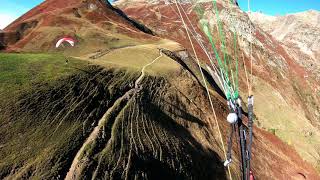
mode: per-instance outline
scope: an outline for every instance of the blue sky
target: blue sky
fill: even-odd
[[[273,15],[284,15],[290,13],[294,13],[312,9],[320,11],[320,0],[250,0],[250,7],[251,11],[261,11],[266,14]],[[238,2],[240,6],[244,11],[248,11],[248,0],[238,0]]]
[[[320,11],[320,0],[250,0],[251,8],[252,11],[261,11],[264,13],[271,15],[283,15],[287,13],[292,13],[299,12],[307,10],[312,9]],[[44,1],[42,0],[1,0],[0,13],[0,29],[2,29],[14,20],[35,6]],[[243,10],[247,11],[247,0],[238,0],[240,5]]]
[[[0,29],[2,29],[14,20],[20,16],[28,11],[35,6],[44,1],[42,0],[1,0],[0,11]]]

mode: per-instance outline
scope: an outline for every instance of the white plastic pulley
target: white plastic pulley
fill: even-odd
[[[227,167],[232,163],[232,159],[228,159],[224,162],[224,166]]]
[[[229,113],[229,115],[227,117],[227,121],[231,124],[233,124],[237,122],[238,118],[238,117],[236,113]]]

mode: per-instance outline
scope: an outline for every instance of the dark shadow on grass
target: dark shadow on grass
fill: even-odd
[[[203,68],[202,69],[203,72],[205,77],[209,83],[214,89],[218,94],[226,100],[227,99],[224,93],[220,88],[216,82],[215,81],[213,77]]]
[[[164,131],[167,132],[167,137],[161,137],[166,141],[170,141],[178,146],[178,150],[177,154],[179,161],[174,161],[181,166],[184,171],[180,172],[177,168],[173,169],[169,166],[161,162],[157,159],[135,159],[138,161],[136,165],[137,170],[142,170],[148,174],[148,177],[153,177],[150,179],[163,179],[161,175],[164,175],[165,179],[199,179],[203,180],[210,179],[227,179],[225,170],[222,161],[217,153],[204,148],[190,133],[185,127],[179,124],[166,112],[156,105],[149,102],[144,102],[143,107],[144,113],[147,114],[148,118],[152,121]],[[188,121],[200,121],[199,119],[195,120],[194,116],[185,114],[184,116],[187,117]],[[168,158],[176,160],[177,157],[166,157]],[[168,151],[175,151],[173,148]]]
[[[201,126],[207,126],[207,123],[204,122],[191,114],[187,112],[183,109],[182,109],[176,105],[174,105],[174,104],[164,100],[161,100],[161,104],[162,104],[167,107],[169,106],[171,108],[168,108],[174,110],[167,113],[171,113],[169,114],[177,116],[187,121],[194,123],[196,123]]]

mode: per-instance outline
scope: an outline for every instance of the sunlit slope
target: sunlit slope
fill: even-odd
[[[166,4],[162,1],[158,2],[145,0],[130,1],[122,0],[115,3],[118,7],[120,7],[131,17],[135,18],[155,31],[160,37],[167,38],[180,43],[185,47],[193,54],[192,48],[181,18],[182,17],[186,25],[194,45],[197,54],[201,62],[210,66],[210,62],[204,50],[208,51],[213,58],[214,63],[218,64],[216,56],[208,37],[204,32],[202,22],[208,22],[208,29],[209,29],[220,59],[224,60],[225,55],[230,59],[231,67],[234,67],[237,59],[239,64],[239,84],[241,97],[246,101],[248,94],[247,76],[250,80],[251,65],[251,59],[253,64],[253,76],[258,78],[253,78],[253,85],[254,92],[257,96],[256,109],[255,113],[258,120],[259,126],[271,131],[281,126],[283,130],[288,124],[288,119],[293,122],[289,124],[288,130],[286,135],[275,133],[279,138],[291,145],[297,150],[301,157],[318,168],[320,155],[317,152],[319,148],[319,133],[320,129],[319,118],[320,111],[319,81],[315,76],[317,72],[300,64],[311,64],[289,52],[286,47],[269,34],[250,21],[249,16],[238,7],[228,1],[218,0],[215,9],[214,1],[192,1],[184,3],[175,3],[175,1]],[[204,44],[204,49],[197,42],[198,40]],[[249,75],[248,77],[245,73],[245,67]],[[203,16],[199,16],[199,12],[202,12]],[[301,54],[301,52],[297,51],[295,53]],[[294,137],[289,138],[289,134]],[[269,107],[273,108],[264,108],[264,106]],[[283,108],[274,108],[276,106]],[[226,50],[222,50],[225,46]],[[277,116],[281,114],[281,118]],[[305,134],[313,134],[310,136]],[[302,32],[306,31],[301,29]]]
[[[152,41],[156,39],[148,28],[128,18],[125,14],[111,6],[108,1],[89,0],[83,1],[73,0],[67,2],[60,0],[58,1],[48,0],[34,8],[16,20],[5,29],[3,35],[5,40],[2,43],[6,44],[6,51],[31,52],[52,51],[57,51],[54,47],[57,40],[65,35],[73,38],[77,41],[76,46],[72,51],[67,51],[66,53],[76,55],[89,53],[95,51],[114,48],[129,45],[136,45],[148,41]],[[17,37],[10,37],[13,33]],[[63,52],[63,49],[58,50]]]
[[[1,101],[0,126],[0,158],[0,179],[164,179],[228,179],[227,169],[222,166],[226,156],[221,143],[219,127],[221,131],[222,141],[226,142],[229,131],[229,124],[225,121],[228,111],[225,100],[208,74],[205,74],[210,90],[217,118],[216,120],[209,103],[203,80],[181,23],[172,9],[164,4],[158,6],[156,1],[150,8],[137,3],[137,9],[128,9],[140,21],[156,30],[157,38],[137,28],[97,0],[77,1],[48,0],[13,23],[7,30],[19,30],[24,22],[29,24],[18,42],[9,46],[7,51],[53,52],[60,54],[0,54],[4,67],[2,93],[6,98]],[[279,134],[278,127],[285,127],[284,122],[288,122],[281,113],[281,108],[291,108],[287,104],[300,107],[301,101],[306,94],[301,93],[301,99],[295,98],[290,101],[302,86],[308,87],[301,79],[300,69],[281,51],[281,47],[266,34],[256,30],[254,45],[254,75],[258,77],[254,79],[254,90],[258,99],[256,107],[257,122],[254,128],[254,135],[252,168],[257,178],[268,179],[272,176],[276,179],[307,177],[309,179],[319,179],[315,169],[302,159],[289,144],[295,145],[295,140],[306,139],[299,136],[290,143],[285,140],[289,134]],[[231,16],[241,20],[238,27],[242,34],[238,44],[240,56],[249,67],[249,52],[247,16],[237,9]],[[233,162],[231,166],[231,174],[234,179],[240,179],[239,156],[239,148],[234,143],[233,150]],[[78,41],[73,49],[65,45],[59,49],[54,48],[57,38],[64,35],[72,36]],[[240,72],[242,98],[246,99],[247,93],[244,72],[242,68]],[[230,10],[221,12],[224,22],[223,27],[227,29],[230,22]],[[212,17],[212,31],[214,38],[219,38],[215,21]],[[202,68],[206,72],[206,58],[203,53],[199,53]],[[227,43],[227,52],[233,60],[232,43]],[[292,117],[301,112],[293,108],[286,111]],[[314,152],[315,147],[311,144],[304,149],[306,153]],[[271,119],[279,123],[276,128],[268,120],[273,115],[278,117]],[[262,106],[265,98],[270,99],[270,106]],[[291,77],[297,77],[298,84],[292,86]],[[228,42],[234,39],[229,30],[226,38]],[[165,15],[155,21],[159,9]],[[289,103],[279,102],[279,94]],[[295,122],[289,125],[297,132]],[[260,94],[261,89],[273,92]],[[188,9],[190,5],[183,4],[184,9]],[[299,122],[305,122],[307,118],[301,118]],[[223,4],[218,3],[219,9],[223,8]],[[282,106],[276,109],[272,105],[278,105]],[[197,52],[201,52],[201,48],[196,47]],[[146,15],[142,21],[141,13]],[[308,128],[311,124],[304,123]]]
[[[68,64],[64,56],[51,54],[1,54],[1,64],[10,64],[10,68],[3,66],[7,75],[2,75],[1,79],[8,79],[1,84],[11,88],[10,92],[1,91],[9,97],[1,102],[1,143],[0,154],[3,159],[0,164],[1,178],[37,178],[44,179],[74,177],[81,179],[91,178],[122,179],[129,178],[148,179],[155,179],[159,177],[193,179],[227,179],[227,173],[223,167],[224,154],[221,148],[218,128],[208,102],[206,92],[192,71],[197,70],[190,66],[187,68],[180,63],[184,60],[177,61],[159,53],[158,44],[150,45],[136,47],[136,54],[140,63],[136,62],[134,57],[125,59],[121,56],[106,55],[94,60],[90,59],[74,59],[69,57]],[[302,172],[309,177],[317,177],[309,166],[295,166],[303,161],[286,145],[275,139],[272,135],[258,129],[254,132],[259,138],[265,141],[254,141],[254,151],[264,152],[264,155],[255,153],[256,169],[271,168],[274,163],[292,164],[292,169],[288,170],[280,167],[272,172],[268,171],[260,171],[256,174],[260,177],[266,177],[277,171],[285,172],[285,176],[296,176],[297,172]],[[226,138],[228,126],[225,120],[228,111],[223,104],[223,99],[213,92],[214,107],[217,111],[219,125],[222,130],[222,137]],[[235,155],[234,162],[231,167],[232,177],[240,177],[239,161]],[[144,75],[136,88],[135,84],[142,74],[142,68],[147,64],[151,64],[146,67]],[[272,156],[274,161],[266,163],[262,158],[266,156]],[[179,47],[162,45],[178,50],[171,52],[179,56]],[[28,70],[37,66],[37,73]],[[21,81],[18,74],[26,72]],[[193,60],[189,55],[189,59],[184,59],[185,63]],[[125,53],[129,50],[124,48],[120,52]],[[127,66],[122,65],[125,61],[129,62]],[[236,147],[233,153],[238,154]],[[280,151],[282,156],[276,156]],[[276,177],[282,177],[279,173]],[[272,145],[276,142],[277,146]]]
[[[59,55],[33,54],[1,54],[1,64],[10,64],[10,68],[3,66],[6,73],[2,75],[0,79],[7,79],[0,84],[10,88],[10,92],[2,90],[2,93],[9,97],[1,102],[1,143],[0,154],[2,158],[0,166],[2,178],[61,178],[66,176],[75,155],[104,114],[110,109],[110,113],[105,122],[102,139],[95,139],[95,144],[88,153],[82,155],[91,159],[82,166],[89,168],[76,175],[83,177],[93,176],[98,177],[104,177],[106,172],[112,172],[110,176],[120,176],[118,172],[124,172],[119,163],[125,163],[132,156],[125,175],[132,177],[157,177],[159,173],[168,177],[198,177],[197,179],[207,179],[211,177],[224,177],[224,171],[220,163],[219,156],[203,147],[190,133],[185,126],[192,128],[203,127],[206,123],[192,115],[188,115],[186,107],[181,106],[187,99],[180,94],[163,75],[166,69],[159,75],[158,71],[146,71],[154,76],[146,75],[141,84],[142,88],[139,92],[135,92],[128,100],[119,101],[124,94],[132,89],[132,85],[139,76],[140,72],[128,67],[104,66],[88,65],[88,61],[71,59],[66,63],[65,58]],[[173,75],[185,79],[186,77],[177,63],[169,58],[165,57],[154,63],[151,69],[161,65],[161,60],[172,64],[171,71],[167,72],[166,76]],[[151,57],[148,63],[152,61],[159,50],[152,51],[148,49],[141,54]],[[37,67],[36,73],[27,71],[32,67]],[[187,78],[185,82],[194,83],[192,79]],[[204,173],[203,169],[211,169],[210,173]],[[111,144],[104,149],[104,143]],[[103,168],[107,162],[109,169]],[[133,142],[123,144],[124,140]],[[19,79],[19,73],[25,73]],[[90,170],[94,166],[98,171]],[[180,167],[180,171],[175,171],[176,167]],[[202,163],[210,160],[211,163]]]

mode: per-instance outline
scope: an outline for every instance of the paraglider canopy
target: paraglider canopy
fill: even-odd
[[[64,37],[62,38],[61,38],[57,41],[56,46],[56,48],[61,47],[59,46],[65,42],[69,43],[72,47],[74,46],[76,41],[72,38],[70,37]]]

